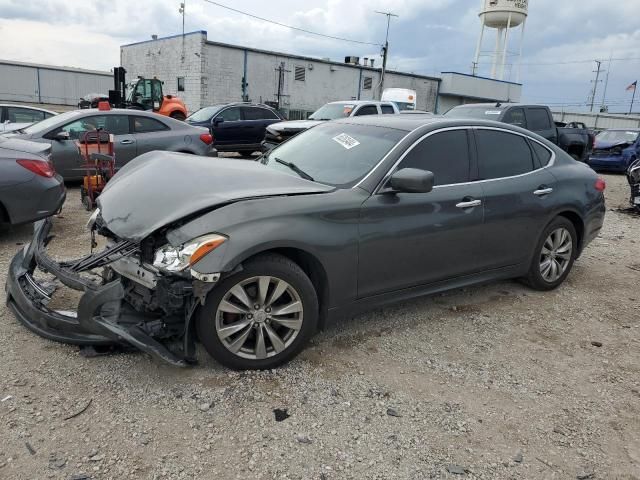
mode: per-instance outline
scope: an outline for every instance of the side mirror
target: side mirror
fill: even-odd
[[[60,131],[53,136],[53,139],[59,141],[69,140],[70,138],[70,133],[66,131]]]
[[[393,190],[397,192],[410,193],[428,193],[433,189],[434,181],[434,174],[430,171],[411,168],[405,168],[395,172],[390,179],[390,183]]]
[[[224,118],[217,117],[212,120],[212,124],[215,126],[217,126],[224,122]]]

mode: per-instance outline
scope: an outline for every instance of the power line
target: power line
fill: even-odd
[[[202,0],[206,2],[231,11],[256,19],[277,25],[283,27],[298,31],[312,35],[318,36],[341,41],[359,44],[376,46],[380,46],[380,44],[334,36],[316,32],[285,24],[236,9],[226,5],[221,4],[212,0]]]

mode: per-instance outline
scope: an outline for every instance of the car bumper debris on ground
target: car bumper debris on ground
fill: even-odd
[[[349,479],[482,478],[489,479],[608,478],[635,479],[640,469],[640,333],[638,240],[640,232],[638,217],[610,210],[601,233],[579,259],[569,280],[555,292],[537,293],[511,281],[469,288],[373,311],[322,332],[301,355],[279,370],[243,373],[226,370],[198,349],[199,366],[182,370],[135,353],[84,358],[75,347],[47,341],[25,330],[10,304],[0,303],[0,348],[3,368],[0,377],[0,478],[109,479],[136,478],[297,478]],[[46,236],[56,236],[46,247],[52,263],[89,253],[89,235],[77,188],[70,188],[67,205]],[[13,303],[28,288],[24,276],[37,252],[29,243],[34,229],[23,225],[0,235],[0,283],[11,269],[19,280],[8,285]],[[628,205],[628,184],[622,175],[607,175],[607,204],[612,208]],[[73,288],[47,305],[49,311],[65,311],[79,304]],[[49,313],[29,311],[28,321],[36,328],[54,327]],[[83,316],[66,321],[80,325]],[[24,252],[11,262],[18,249]],[[91,333],[106,337],[104,330]]]

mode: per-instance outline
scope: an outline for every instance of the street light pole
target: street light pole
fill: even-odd
[[[381,14],[387,16],[387,27],[386,32],[385,43],[382,49],[382,54],[383,58],[382,65],[380,82],[378,88],[378,99],[381,99],[384,86],[384,79],[386,71],[386,67],[388,54],[388,46],[389,48],[388,40],[390,24],[391,17],[397,17],[399,16],[391,12],[386,12],[376,11],[375,13]]]

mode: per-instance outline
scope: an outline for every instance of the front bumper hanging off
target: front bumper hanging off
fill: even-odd
[[[33,240],[15,255],[10,265],[6,286],[6,302],[20,323],[36,334],[53,341],[83,346],[131,345],[176,366],[185,366],[189,363],[168,350],[166,346],[150,336],[139,327],[140,322],[144,319],[143,315],[126,307],[122,300],[126,294],[120,279],[101,285],[81,276],[64,264],[58,263],[48,256],[45,250],[51,227],[51,220],[47,219],[35,223]],[[77,312],[66,312],[53,310],[47,307],[53,290],[49,285],[39,283],[33,276],[36,268],[54,275],[59,282],[70,288],[83,292],[77,308]]]

